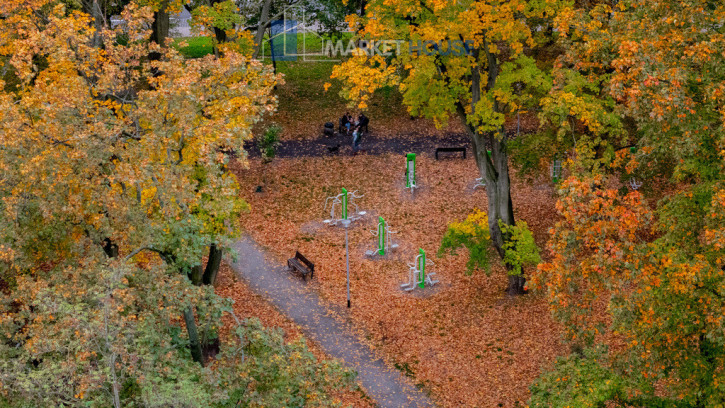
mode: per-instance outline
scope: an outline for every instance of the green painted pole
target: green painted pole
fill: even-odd
[[[346,220],[348,217],[347,209],[348,199],[348,191],[344,188],[342,188],[342,192],[343,196],[342,201],[342,219]]]
[[[416,153],[408,153],[406,156],[406,187],[409,188],[414,184],[416,184]]]
[[[381,255],[385,255],[385,221],[383,217],[379,217],[378,232],[378,254]]]
[[[419,254],[421,255],[418,259],[418,268],[421,274],[421,281],[419,284],[420,289],[425,287],[425,270],[426,256],[425,251],[421,248],[419,248]]]

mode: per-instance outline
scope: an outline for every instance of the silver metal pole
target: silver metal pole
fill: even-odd
[[[343,226],[345,230],[345,239],[346,259],[347,281],[347,306],[349,309],[351,305],[350,294],[350,276],[349,255],[348,232],[348,228],[351,223],[350,218],[341,220]]]
[[[345,227],[345,235],[346,257],[347,280],[347,307],[349,308],[351,307],[350,290],[350,273],[349,258],[348,235],[348,229],[346,224]]]

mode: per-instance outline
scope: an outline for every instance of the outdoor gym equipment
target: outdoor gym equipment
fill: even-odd
[[[418,255],[417,255],[413,264],[408,264],[409,268],[409,278],[407,283],[400,285],[406,291],[410,291],[414,289],[416,285],[421,288],[424,288],[426,284],[432,286],[440,281],[436,280],[432,280],[436,273],[430,273],[426,274],[425,269],[426,265],[435,265],[432,261],[427,260],[425,252],[421,247]]]
[[[643,181],[638,181],[634,178],[636,177],[631,177],[628,183],[631,189],[635,191],[642,187],[643,183]],[[630,147],[630,153],[635,154],[637,149],[635,148],[637,147]]]
[[[633,176],[629,181],[629,185],[631,189],[636,191],[637,190],[643,185],[643,182],[638,182]]]
[[[377,249],[365,251],[367,256],[371,256],[377,254],[383,256],[389,251],[398,247],[398,244],[392,243],[390,234],[395,234],[395,231],[391,231],[389,226],[386,223],[383,217],[379,217],[379,223],[378,221],[377,231],[371,231],[372,234],[377,237]]]
[[[486,185],[485,180],[484,182],[483,177],[479,178],[476,178],[475,180],[475,184],[473,188],[474,190],[479,187],[485,187]],[[489,158],[491,158],[491,151],[489,150],[487,150],[487,155],[488,153]]]
[[[354,221],[360,218],[366,214],[366,211],[360,211],[354,200],[355,199],[363,197],[363,195],[357,195],[357,190],[349,192],[344,188],[342,188],[342,193],[336,196],[328,197],[325,202],[325,212],[328,207],[328,203],[332,203],[330,207],[330,218],[323,221],[325,223],[329,225],[335,225],[344,220]],[[355,210],[351,216],[348,210],[351,204]],[[337,208],[340,208],[340,218],[337,218]]]
[[[406,156],[406,160],[405,183],[406,183],[405,187],[411,189],[411,192],[414,192],[414,190],[417,186],[416,181],[416,153],[408,153]]]

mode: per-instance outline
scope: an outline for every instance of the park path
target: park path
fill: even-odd
[[[405,407],[433,407],[431,401],[420,391],[407,382],[398,370],[391,369],[380,359],[375,357],[373,351],[356,336],[350,324],[334,316],[322,300],[302,282],[300,277],[289,273],[284,266],[276,265],[267,260],[263,249],[249,236],[245,236],[234,245],[239,255],[238,260],[230,264],[237,275],[246,282],[255,291],[263,296],[301,327],[306,336],[317,343],[329,355],[340,360],[347,366],[357,371],[359,383],[368,395],[382,407],[400,408]]]

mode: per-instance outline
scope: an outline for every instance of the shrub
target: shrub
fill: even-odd
[[[271,161],[275,157],[276,153],[276,148],[280,145],[279,137],[282,131],[281,125],[273,124],[266,128],[259,141],[259,146],[262,156],[263,160],[267,161]]]
[[[469,252],[469,259],[466,265],[468,274],[471,274],[474,268],[480,268],[488,272],[489,268],[490,255],[489,251],[490,245],[490,237],[487,214],[480,210],[476,209],[474,213],[470,214],[463,222],[453,222],[449,224],[438,251],[438,256],[441,256],[448,252],[455,254],[457,249],[465,246]]]

